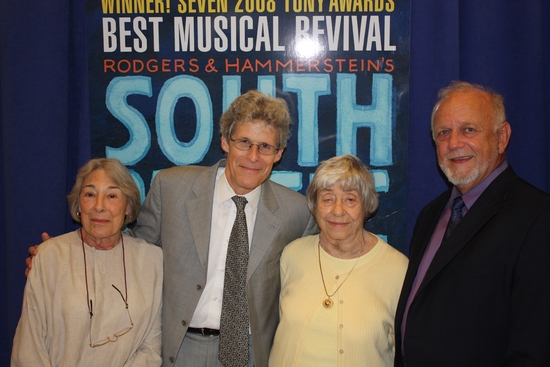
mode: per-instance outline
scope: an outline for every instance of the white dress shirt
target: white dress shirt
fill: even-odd
[[[212,223],[210,231],[210,238],[207,277],[207,282],[190,323],[190,327],[219,329],[222,304],[226,257],[229,239],[236,216],[236,206],[231,197],[236,195],[226,179],[225,172],[225,167],[220,167],[217,173],[212,212]],[[253,231],[261,190],[261,185],[248,194],[244,195],[248,202],[245,208],[249,242],[249,247],[252,240]]]

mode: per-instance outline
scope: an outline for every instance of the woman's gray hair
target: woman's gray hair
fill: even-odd
[[[378,195],[376,191],[373,175],[363,163],[356,157],[352,155],[343,155],[334,157],[322,162],[317,169],[311,182],[306,192],[306,196],[309,210],[314,214],[317,208],[317,197],[320,191],[331,187],[338,183],[343,191],[356,190],[360,193],[361,199],[361,204],[363,208],[365,219],[366,219],[377,210],[379,204]]]
[[[283,99],[264,94],[255,90],[251,90],[246,93],[238,97],[222,115],[220,121],[220,130],[221,134],[226,140],[228,144],[238,124],[255,120],[259,120],[264,122],[278,133],[277,144],[277,149],[285,149],[290,135],[290,131],[291,119],[287,104]]]
[[[84,181],[89,174],[97,170],[103,170],[108,177],[118,186],[127,199],[128,208],[128,212],[124,220],[124,224],[132,223],[137,217],[140,209],[141,198],[139,190],[136,184],[128,170],[120,161],[114,158],[98,158],[91,160],[81,167],[77,174],[75,184],[67,197],[70,212],[71,216],[76,222],[80,223],[80,218],[76,215],[79,210],[79,199]]]

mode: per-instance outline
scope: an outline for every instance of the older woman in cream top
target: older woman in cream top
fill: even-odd
[[[163,275],[162,264],[162,252],[160,248],[123,234],[120,229],[127,223],[135,219],[139,211],[140,197],[139,191],[127,169],[117,159],[93,159],[80,169],[75,185],[68,197],[72,217],[83,225],[81,229],[48,240],[41,244],[25,287],[22,313],[15,335],[11,359],[11,367],[22,366],[161,366],[161,316]]]
[[[320,229],[320,234],[295,240],[285,248],[281,258],[280,322],[275,337],[269,363],[270,367],[305,367],[342,366],[355,367],[392,366],[394,357],[394,315],[408,261],[405,256],[375,235],[363,229],[364,222],[378,207],[378,199],[372,176],[361,162],[355,156],[347,155],[328,159],[319,166],[307,191],[308,206],[315,216]]]

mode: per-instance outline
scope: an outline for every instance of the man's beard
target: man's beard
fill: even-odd
[[[498,151],[495,151],[491,156],[487,162],[481,162],[477,160],[478,156],[476,155],[472,157],[476,159],[476,165],[469,171],[464,173],[457,170],[453,173],[449,167],[449,164],[440,164],[440,167],[448,179],[453,185],[458,186],[463,186],[468,185],[472,183],[478,179],[483,172],[482,171],[491,167],[498,157]],[[451,160],[446,157],[444,161],[450,162]]]
[[[451,169],[447,165],[441,164],[440,167],[444,173],[447,178],[453,185],[458,186],[468,185],[475,181],[479,176],[481,172],[480,168],[478,164],[470,171],[465,174],[461,174],[457,172],[455,173],[451,172]]]

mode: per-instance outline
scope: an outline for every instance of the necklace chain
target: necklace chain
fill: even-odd
[[[322,305],[327,309],[332,307],[334,303],[331,297],[334,296],[346,281],[358,263],[363,251],[364,243],[363,241],[362,248],[360,254],[355,262],[353,266],[344,279],[332,294],[328,293],[325,282],[322,268],[320,250],[321,247],[319,239],[318,246],[318,259],[320,272],[325,293],[327,298],[323,300]]]

